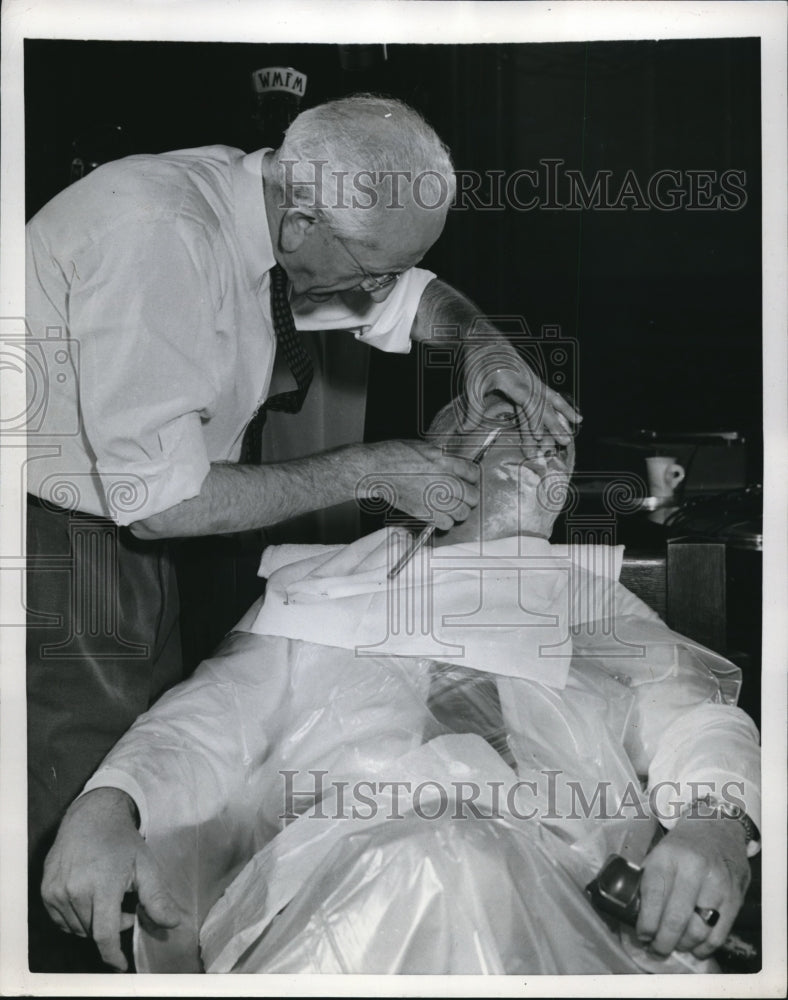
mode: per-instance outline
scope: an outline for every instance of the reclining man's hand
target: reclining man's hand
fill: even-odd
[[[745,831],[739,823],[719,818],[691,818],[683,817],[645,859],[640,887],[641,900],[637,929],[638,938],[650,942],[650,949],[665,956],[675,949],[692,952],[697,958],[706,958],[724,942],[743,901],[750,879],[750,871],[746,848]],[[721,916],[715,926],[709,927],[695,911],[695,907],[716,909]]]
[[[136,827],[134,803],[127,794],[115,788],[98,788],[77,799],[68,810],[62,822],[55,842],[46,859],[42,887],[42,897],[51,918],[62,930],[83,937],[92,936],[104,962],[124,972],[128,966],[120,945],[120,933],[132,925],[134,916],[120,912],[125,892],[136,890],[141,905],[152,922],[164,928],[176,927],[183,915],[167,889],[153,854]]]

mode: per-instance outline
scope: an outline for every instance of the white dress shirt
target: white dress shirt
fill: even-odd
[[[270,389],[276,340],[270,313],[268,272],[275,262],[266,218],[261,176],[262,149],[248,155],[224,145],[154,155],[136,155],[103,166],[56,196],[27,225],[27,324],[34,342],[41,343],[48,368],[32,389],[41,413],[29,438],[28,491],[64,507],[102,515],[126,525],[196,496],[212,462],[238,461],[245,426]],[[418,268],[405,273],[384,303],[374,303],[366,295],[344,295],[324,304],[294,303],[295,324],[299,330],[352,330],[358,340],[387,351],[408,352],[410,328],[423,290],[435,275]]]

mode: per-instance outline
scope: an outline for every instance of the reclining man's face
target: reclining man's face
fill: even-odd
[[[521,439],[519,431],[511,423],[514,415],[510,404],[503,401],[487,414],[491,420],[504,422],[504,427],[481,460],[481,502],[468,519],[436,539],[436,544],[451,544],[463,541],[488,540],[515,535],[535,535],[549,539],[555,521],[561,509],[574,466],[575,455],[574,442],[566,447],[542,447]],[[471,459],[480,447],[480,433],[469,436],[453,434],[446,448],[453,453]]]

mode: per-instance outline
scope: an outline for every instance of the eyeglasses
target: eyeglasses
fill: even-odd
[[[375,292],[386,288],[390,286],[398,280],[400,273],[391,272],[376,276],[368,272],[340,236],[334,234],[335,238],[342,246],[354,263],[364,275],[363,280],[358,283],[357,287],[367,292]]]

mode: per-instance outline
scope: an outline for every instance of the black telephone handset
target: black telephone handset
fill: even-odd
[[[594,906],[601,911],[617,918],[628,925],[634,925],[637,919],[640,903],[639,887],[643,870],[619,855],[614,854],[609,856],[600,872],[586,887]]]
[[[602,869],[586,887],[592,903],[599,911],[615,917],[627,925],[635,926],[640,906],[640,885],[643,869],[619,855],[613,854],[608,857]],[[730,934],[718,949],[733,957],[742,958],[753,958],[757,952],[755,948],[734,934]],[[701,910],[696,907],[696,912],[712,927],[720,917],[717,910]]]

